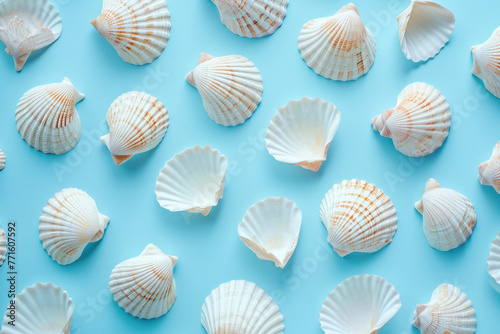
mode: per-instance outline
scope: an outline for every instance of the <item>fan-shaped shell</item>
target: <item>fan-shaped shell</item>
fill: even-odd
[[[0,228],[0,265],[1,267],[6,257],[7,251],[7,247],[6,235],[3,229]]]
[[[148,319],[157,318],[167,313],[174,303],[176,296],[176,285],[173,276],[173,269],[178,259],[174,256],[166,255],[159,248],[150,243],[139,256],[125,261],[117,265],[113,270],[110,277],[109,285],[115,301],[128,313],[136,317],[143,319]]]
[[[476,224],[476,214],[473,206],[467,198],[461,194],[451,189],[442,188],[438,182],[432,178],[427,181],[424,193],[420,201],[415,204],[415,208],[423,215],[424,225],[424,233],[430,245],[434,248],[443,251],[447,251],[456,248],[465,242],[471,234]]]
[[[232,126],[240,124],[250,117],[256,109],[261,100],[263,91],[262,78],[258,69],[251,61],[244,57],[235,55],[220,57],[214,57],[203,52],[200,56],[198,66],[186,76],[186,80],[197,89],[202,98],[204,107],[210,118],[218,124],[226,126]]]
[[[395,290],[394,286],[381,277],[373,275],[364,275],[353,276],[340,283],[327,297],[322,306],[320,313],[320,318],[321,328],[328,334],[363,334],[376,333],[398,312],[401,307],[401,302],[399,297],[399,293]]]
[[[382,136],[391,138],[397,150],[403,154],[412,157],[418,157],[430,154],[440,147],[448,136],[451,123],[451,118],[450,107],[443,95],[436,89],[432,86],[425,83],[418,82],[409,85],[400,93],[396,107],[393,109],[384,111],[381,115],[374,117],[371,122],[373,129],[379,132]]]
[[[158,58],[166,46],[170,36],[170,30],[171,26],[170,17],[170,13],[164,0],[104,0],[101,15],[95,19],[91,23],[106,40],[114,47],[118,54],[125,62],[136,65],[142,65],[153,61]]]
[[[304,25],[300,33],[298,41],[298,46],[302,57],[310,68],[311,68],[318,74],[330,79],[343,81],[354,80],[367,73],[373,64],[375,57],[376,47],[376,43],[372,34],[364,25],[355,4],[350,3],[342,8],[334,15],[330,17],[315,19],[308,22]]]
[[[490,254],[487,260],[488,266],[488,272],[492,278],[496,281],[497,284],[500,284],[500,233],[498,233],[496,238],[493,240],[492,245],[490,249]]]
[[[57,193],[48,203],[44,208],[40,220],[39,229],[40,233],[39,237],[48,253],[55,261],[62,265],[66,265],[74,262],[80,257],[87,244],[101,240],[105,230],[109,221],[108,217],[99,213],[95,202],[88,194],[81,190],[73,188],[67,188]]]
[[[284,332],[284,320],[279,308],[272,299],[263,290],[253,283],[242,280],[238,280],[222,284],[217,288],[212,291],[210,295],[206,298],[202,308],[201,319],[202,325],[208,334],[244,333],[247,334],[281,334]]]
[[[277,114],[273,117],[265,135],[266,145],[269,152],[276,160],[287,163],[292,163],[307,169],[314,171],[318,171],[323,161],[326,160],[328,148],[339,126],[341,115],[334,104],[318,98],[313,99],[305,97],[299,100],[291,100],[285,107],[279,108]]]
[[[473,66],[472,73],[483,80],[486,89],[496,97],[500,99],[500,26],[493,33],[491,37],[483,44],[472,47],[473,61]]]
[[[482,185],[491,185],[500,195],[500,142],[498,142],[494,148],[492,155],[489,161],[485,162],[478,167],[479,173],[479,179]]]
[[[342,257],[354,252],[374,253],[390,243],[397,229],[397,222],[396,211],[389,197],[381,190],[375,186],[364,181],[353,180],[334,185],[325,196],[320,207],[320,217],[328,232],[328,240],[338,254]]]
[[[0,171],[4,169],[6,164],[6,156],[4,152],[0,149]]]
[[[421,334],[470,334],[475,333],[475,324],[476,326],[475,312],[470,301],[465,293],[458,288],[450,284],[442,284],[433,292],[431,300],[428,304],[418,305],[414,314],[413,325],[421,330]]]

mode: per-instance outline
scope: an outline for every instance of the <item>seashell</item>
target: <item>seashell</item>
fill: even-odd
[[[384,111],[381,115],[374,117],[371,122],[374,130],[378,131],[381,135],[392,139],[397,150],[403,154],[412,157],[418,157],[430,154],[442,145],[449,133],[449,129],[451,125],[451,118],[450,107],[443,95],[436,89],[432,86],[424,83],[417,82],[407,86],[399,95],[397,104],[394,109]]]
[[[343,81],[354,80],[367,73],[373,64],[375,57],[376,47],[376,43],[372,34],[364,25],[355,4],[350,3],[342,8],[334,15],[330,17],[315,19],[308,22],[304,25],[300,33],[298,41],[298,46],[302,57],[310,68],[312,68],[317,74],[330,79]]]
[[[421,330],[421,334],[470,334],[475,333],[475,324],[476,326],[475,312],[470,301],[465,293],[458,288],[450,284],[442,284],[432,294],[431,300],[428,304],[418,305],[414,314],[413,325]]]
[[[258,69],[251,61],[244,57],[240,56],[234,56],[214,57],[203,52],[199,59],[198,66],[186,76],[186,80],[197,89],[202,98],[204,107],[210,118],[218,124],[226,126],[232,126],[240,124],[250,117],[251,117],[261,100],[263,91],[262,78]]]
[[[491,185],[500,195],[500,142],[498,142],[494,148],[493,153],[489,161],[485,162],[478,167],[479,173],[479,179],[482,185]]]
[[[406,58],[416,62],[425,61],[436,56],[449,40],[455,25],[455,19],[454,15],[451,11],[436,3],[424,0],[412,0],[411,5],[397,17],[400,43],[403,52]]]
[[[486,89],[496,97],[500,99],[500,26],[493,33],[491,37],[483,44],[472,47],[473,61],[473,66],[472,73],[483,80]]]
[[[397,230],[397,220],[396,211],[389,197],[381,190],[375,186],[364,181],[352,180],[334,185],[325,196],[320,207],[320,217],[328,232],[328,241],[339,255],[343,257],[353,252],[373,253],[381,249],[391,242]]]
[[[218,151],[210,146],[202,147],[197,145],[173,156],[173,158],[166,162],[165,166],[161,169],[156,182],[155,192],[158,203],[164,208],[172,212],[184,211],[194,213],[202,213],[205,217],[210,212],[211,208],[217,205],[219,200],[222,198],[228,162],[227,158]]]
[[[7,252],[7,248],[6,235],[3,229],[0,228],[0,267],[1,267],[6,257]]]
[[[496,238],[493,240],[492,245],[490,249],[490,254],[487,260],[488,266],[488,272],[492,278],[496,281],[497,284],[500,284],[500,233],[498,233]]]
[[[279,108],[277,114],[273,117],[265,135],[266,145],[269,152],[276,160],[287,163],[292,163],[307,169],[314,171],[318,171],[323,161],[326,160],[328,148],[339,126],[341,115],[334,104],[323,100],[319,98],[312,99],[305,97],[299,100],[292,100],[284,107]]]
[[[401,307],[401,303],[399,295],[392,284],[388,283],[384,278],[378,276],[362,274],[348,278],[335,287],[333,291],[329,293],[320,310],[320,319],[321,327],[326,334],[350,334],[357,333],[361,334],[376,333],[398,312]]]
[[[36,282],[33,286],[24,288],[22,293],[17,294],[14,300],[16,308],[15,326],[7,324],[12,320],[10,317],[10,310],[6,311],[2,327],[1,334],[23,334],[46,333],[69,334],[74,309],[74,305],[72,300],[62,288],[51,283],[46,283]]]
[[[73,188],[67,188],[57,193],[48,203],[44,208],[40,220],[39,229],[40,233],[39,237],[48,253],[56,262],[62,265],[66,265],[75,262],[81,255],[88,243],[96,242],[102,239],[105,230],[109,221],[108,217],[99,213],[95,202],[88,194],[81,190]]]
[[[114,47],[118,54],[125,62],[136,65],[142,65],[153,61],[160,56],[166,46],[170,36],[170,30],[171,26],[170,17],[170,13],[167,7],[165,0],[104,0],[101,15],[95,19],[91,23],[104,38]]]
[[[62,83],[51,84],[34,87],[24,94],[17,106],[16,115],[17,128],[24,140],[35,149],[44,153],[50,153],[58,155],[68,152],[75,147],[79,140],[81,133],[81,125],[79,116],[75,108],[75,104],[81,101],[85,96],[77,91],[68,78],[65,78]]]
[[[302,214],[300,210],[293,201],[289,200],[284,197],[270,197],[256,203],[249,208],[238,228],[238,233],[243,243],[255,253],[259,259],[273,261],[277,267],[284,268],[295,250],[299,236],[302,218]]]
[[[286,14],[286,10],[289,0],[212,0],[216,5],[220,13],[222,23],[232,32],[241,36],[250,38],[257,37],[261,37],[273,34],[281,25]]]
[[[465,242],[471,234],[476,224],[476,214],[473,206],[467,198],[461,194],[451,189],[442,188],[436,180],[431,178],[427,181],[424,194],[420,200],[415,204],[415,208],[423,215],[424,225],[424,233],[431,247],[443,251],[447,251],[456,248]]]
[[[0,149],[0,171],[4,169],[6,164],[6,156],[4,152]]]
[[[202,325],[208,334],[236,333],[255,334],[280,334],[284,333],[284,319],[278,306],[266,292],[253,283],[242,280],[237,280],[222,284],[217,288],[212,291],[210,295],[206,298],[202,308],[201,319]]]
[[[6,52],[14,57],[15,66],[17,71],[21,71],[28,58],[32,52],[48,46],[57,40],[61,34],[62,30],[62,22],[59,13],[49,1],[45,0],[5,0],[0,3],[0,39],[6,46]]]
[[[134,91],[126,93],[117,98],[111,105],[107,113],[106,119],[111,133],[101,137],[101,142],[105,144],[111,152],[114,161],[118,166],[131,158],[135,154],[142,153],[150,150],[156,147],[162,140],[165,135],[169,122],[168,111],[160,101],[154,97],[148,94]]]
[[[117,265],[113,270],[110,277],[109,285],[115,301],[128,313],[136,317],[143,319],[148,319],[157,318],[167,313],[174,303],[176,296],[176,285],[173,276],[173,270],[178,258],[174,256],[167,255],[158,248],[152,244],[148,244],[144,251],[137,257],[125,261]]]

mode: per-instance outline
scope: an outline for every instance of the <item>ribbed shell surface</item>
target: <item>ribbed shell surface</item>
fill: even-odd
[[[490,160],[482,164],[478,167],[479,173],[479,179],[482,185],[491,185],[500,195],[500,142],[496,144],[491,157]]]
[[[6,156],[4,152],[0,149],[0,171],[4,169],[6,165]]]
[[[486,89],[496,97],[500,99],[500,26],[493,33],[491,37],[483,44],[472,47],[473,59],[473,66],[472,73],[482,79],[485,85]]]
[[[6,257],[7,251],[7,244],[6,235],[3,229],[0,228],[0,265],[1,267]]]

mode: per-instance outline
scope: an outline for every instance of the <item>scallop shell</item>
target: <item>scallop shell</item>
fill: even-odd
[[[250,38],[255,37],[261,37],[273,34],[281,25],[286,14],[286,10],[289,0],[212,0],[216,5],[220,13],[222,23],[232,32],[241,36]]]
[[[201,321],[202,325],[208,334],[238,333],[253,334],[280,334],[284,333],[284,319],[278,306],[264,291],[252,282],[241,280],[237,280],[222,284],[217,288],[206,298],[202,308]]]
[[[0,228],[0,267],[1,267],[6,257],[7,252],[7,248],[6,235],[3,229]]]
[[[436,180],[431,178],[427,181],[424,193],[420,201],[415,204],[415,208],[423,215],[424,225],[424,233],[431,247],[443,251],[447,251],[456,248],[465,242],[471,234],[476,224],[476,214],[473,206],[467,198],[454,190],[442,188]]]
[[[4,169],[6,164],[6,156],[4,152],[0,149],[0,171]]]
[[[472,73],[483,80],[486,89],[496,97],[500,99],[500,26],[493,33],[491,37],[483,44],[472,47],[473,61],[473,66]]]
[[[479,173],[479,179],[482,185],[491,185],[500,195],[500,142],[498,142],[494,148],[493,153],[489,161],[485,162],[478,167]]]
[[[493,240],[492,245],[490,249],[490,254],[487,260],[488,266],[488,272],[492,278],[496,281],[497,284],[500,284],[500,233],[498,233],[496,238]]]
[[[218,201],[222,198],[228,162],[227,158],[218,151],[209,146],[202,147],[197,145],[177,154],[170,160],[165,165],[161,170],[156,182],[155,192],[158,203],[164,208],[172,212],[184,211],[194,213],[201,213],[205,216],[208,215],[211,209],[218,204]]]
[[[394,109],[384,111],[381,115],[374,117],[371,122],[373,129],[379,132],[382,136],[391,138],[397,150],[403,154],[412,157],[418,157],[427,155],[433,153],[437,148],[441,147],[448,135],[451,124],[451,118],[450,107],[443,95],[436,89],[432,86],[425,83],[416,82],[407,86],[399,95],[397,105]]]
[[[169,122],[168,111],[160,101],[154,97],[148,94],[134,91],[123,94],[114,101],[108,110],[106,118],[111,132],[100,139],[108,148],[112,155],[114,161],[118,166],[131,158],[135,154],[146,152],[156,147],[162,140],[165,135]]]
[[[265,136],[266,146],[269,152],[276,160],[287,163],[292,163],[307,169],[314,171],[318,171],[322,163],[327,157],[327,151],[340,123],[341,114],[333,103],[328,102],[318,98],[313,99],[306,97],[299,100],[291,100],[286,106],[279,109],[277,113],[272,119]]]
[[[421,334],[471,334],[476,332],[475,325],[476,325],[475,312],[470,301],[465,293],[458,288],[450,284],[442,284],[433,292],[431,300],[428,304],[418,305],[414,314],[413,325],[421,330]]]
[[[75,104],[81,101],[85,96],[77,91],[68,78],[65,78],[62,83],[58,83],[39,86],[31,89],[24,94],[17,106],[16,117],[17,128],[24,140],[35,149],[44,153],[50,153],[58,155],[68,152],[76,146],[79,140],[81,133],[81,125],[79,116],[75,108]]]
[[[75,262],[81,255],[88,243],[96,242],[102,239],[105,230],[109,221],[108,217],[99,213],[95,202],[88,194],[81,190],[72,188],[68,188],[61,191],[52,198],[44,208],[40,220],[39,229],[40,233],[39,237],[48,253],[55,261],[62,265],[66,265]]]
[[[325,196],[320,207],[320,217],[328,232],[328,240],[338,254],[343,257],[353,252],[373,253],[381,249],[391,242],[397,230],[397,222],[396,211],[389,197],[381,190],[375,186],[364,181],[352,180],[334,185]]]
[[[2,327],[1,334],[35,334],[33,333],[46,334],[69,334],[74,309],[74,305],[72,300],[62,288],[51,283],[46,283],[36,282],[33,286],[24,288],[22,293],[17,294],[14,300],[16,308],[15,326],[7,324],[13,320],[9,317],[10,311],[6,311]]]
[[[17,71],[21,71],[31,52],[47,47],[58,39],[62,31],[62,22],[58,12],[51,3],[46,0],[5,0],[0,3],[0,39],[6,46],[6,52],[14,57],[15,66]]]
[[[226,126],[234,126],[242,123],[251,116],[256,109],[261,100],[263,91],[262,78],[258,69],[251,61],[242,56],[234,56],[214,57],[203,52],[199,59],[198,66],[186,76],[186,80],[197,89],[202,98],[204,107],[210,118],[218,124]]]
[[[174,303],[176,296],[176,285],[173,276],[173,270],[178,258],[174,256],[167,255],[158,248],[152,244],[148,244],[144,251],[137,257],[125,261],[117,265],[113,270],[110,277],[109,285],[115,301],[128,313],[136,317],[143,319],[148,319],[157,318],[167,313]]]
[[[136,65],[142,65],[153,61],[160,56],[166,46],[170,36],[170,13],[167,7],[165,0],[104,0],[101,15],[95,19],[91,23],[106,40],[114,47],[118,54],[125,62]]]
[[[376,47],[376,43],[372,34],[364,25],[355,4],[351,3],[341,8],[335,15],[330,17],[315,19],[308,22],[302,28],[298,41],[298,47],[304,60],[317,74],[330,79],[343,81],[354,80],[367,73],[373,64],[375,57]]]
[[[320,313],[320,319],[321,327],[326,334],[361,334],[376,333],[398,312],[401,307],[401,302],[399,296],[393,285],[389,283],[383,278],[378,276],[361,274],[363,275],[353,276],[340,283],[327,297],[322,306]]]
[[[293,201],[289,200],[284,197],[270,197],[256,203],[249,208],[238,228],[238,233],[243,243],[255,253],[259,259],[273,261],[277,267],[284,268],[295,250],[298,240],[301,226],[302,214],[300,210]]]

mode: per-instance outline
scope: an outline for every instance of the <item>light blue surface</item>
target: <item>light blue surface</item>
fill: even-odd
[[[64,23],[62,37],[37,57],[31,56],[22,72],[16,73],[11,55],[0,52],[0,147],[7,155],[7,168],[0,173],[0,226],[5,229],[8,219],[19,221],[18,292],[37,281],[51,281],[67,290],[76,305],[71,333],[205,333],[200,324],[201,305],[210,292],[220,284],[237,278],[255,282],[275,299],[283,312],[287,333],[321,333],[318,313],[327,294],[340,282],[352,275],[366,273],[384,276],[401,293],[402,309],[379,333],[419,333],[410,322],[416,304],[427,302],[436,286],[447,281],[466,291],[476,309],[479,334],[497,333],[500,296],[490,285],[486,261],[491,242],[500,230],[500,197],[492,188],[479,185],[476,167],[488,158],[499,139],[500,101],[484,90],[482,82],[471,74],[472,62],[470,47],[484,42],[499,24],[500,1],[439,1],[455,13],[457,25],[449,43],[434,60],[416,64],[406,59],[400,49],[395,18],[410,2],[361,0],[355,2],[366,25],[373,31],[377,44],[376,61],[367,75],[353,82],[333,82],[317,75],[304,63],[296,46],[301,26],[311,19],[333,14],[348,1],[314,0],[291,0],[283,26],[271,37],[250,40],[233,34],[221,23],[217,9],[209,0],[167,0],[172,22],[171,38],[162,56],[150,65],[139,67],[126,64],[89,23],[100,13],[101,1],[60,0],[56,3]],[[391,245],[374,254],[356,254],[341,258],[332,252],[319,216],[320,201],[333,184],[356,177],[375,184],[390,196],[398,211],[398,230]],[[273,160],[263,145],[265,129],[278,107],[303,96],[318,97],[334,102],[342,113],[341,124],[328,153],[328,159],[317,173]],[[425,81],[441,91],[451,106],[453,118],[450,136],[439,151],[422,159],[410,159],[397,152],[391,141],[371,129],[370,118],[394,106],[400,90],[414,81]],[[241,126],[226,128],[213,123],[205,113],[199,93],[184,80],[185,75],[196,66],[201,51],[217,56],[240,54],[255,62],[264,80],[263,100],[253,117]],[[155,200],[154,187],[160,168],[176,153],[196,144],[214,146],[231,161],[224,196],[208,217],[170,212],[161,208]],[[17,133],[14,112],[21,95],[36,85],[60,82],[66,75],[87,98],[77,105],[84,131],[77,148],[62,156],[47,155],[30,148]],[[168,315],[155,320],[139,320],[127,314],[111,299],[108,286],[109,274],[116,264],[141,253],[148,243],[153,243],[167,253],[180,257],[174,271],[178,297]],[[76,263],[61,267],[47,255],[38,238],[38,218],[50,197],[66,187],[80,187],[94,198],[101,212],[112,218],[101,242],[90,246]],[[122,93],[135,89],[143,90],[159,98],[169,110],[170,124],[165,139],[155,150],[135,157],[120,167],[114,165],[108,150],[97,138],[108,132],[104,120],[109,104]],[[271,262],[259,260],[239,239],[236,228],[248,207],[267,196],[283,196],[295,201],[304,214],[298,247],[284,271]],[[422,217],[412,206],[421,197],[426,180],[431,177],[467,196],[476,207],[478,223],[468,243],[448,253],[435,250],[428,245],[422,230]],[[6,304],[6,265],[0,267],[0,307]]]

